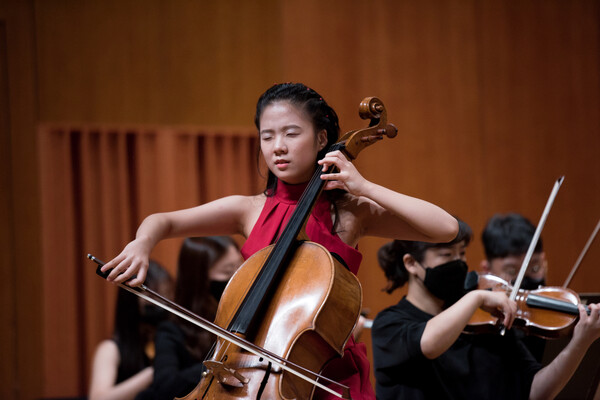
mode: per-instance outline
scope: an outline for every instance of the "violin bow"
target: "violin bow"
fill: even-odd
[[[119,287],[188,321],[206,330],[215,335],[240,347],[249,352],[261,357],[263,357],[284,370],[340,398],[351,398],[339,393],[309,377],[303,374],[312,375],[319,379],[338,386],[346,393],[350,393],[348,387],[291,362],[238,336],[231,332],[197,315],[173,302],[148,288],[143,284],[139,287],[131,287],[120,283],[116,283]],[[105,263],[88,253],[87,257],[98,265],[96,272],[98,275],[106,279],[110,271],[102,272],[101,268]]]
[[[556,181],[554,185],[534,234],[522,264],[518,275],[509,298],[514,301],[515,301],[523,279],[528,266],[538,241],[551,208],[562,183],[564,180],[564,176],[560,176]],[[501,331],[502,336],[505,332],[505,327],[504,326]]]
[[[600,219],[588,240],[586,244],[582,250],[577,260],[571,270],[569,274],[562,287],[567,288],[570,282],[587,252],[590,246],[594,240],[597,234],[600,229]]]

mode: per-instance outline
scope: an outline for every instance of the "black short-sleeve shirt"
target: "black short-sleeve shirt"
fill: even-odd
[[[427,322],[433,316],[417,308],[404,297],[399,303],[384,310],[376,316],[372,329],[372,337],[377,400],[424,399],[528,399],[533,378],[541,366],[522,343],[509,331],[503,336],[496,334],[461,335],[453,345],[442,355],[432,360],[427,359],[421,352],[420,341]]]
[[[196,359],[189,351],[185,344],[184,333],[178,325],[168,320],[163,322],[158,326],[155,338],[156,356],[154,362],[154,374],[151,386],[137,395],[135,400],[153,400],[172,399],[176,397],[184,397],[195,388],[202,376],[203,366],[201,360]]]

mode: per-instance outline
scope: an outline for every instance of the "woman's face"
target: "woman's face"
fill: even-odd
[[[458,260],[466,261],[466,246],[464,241],[451,245],[443,247],[436,247],[425,250],[422,265],[425,267],[431,267],[433,268],[451,261]]]
[[[296,184],[309,181],[315,169],[317,153],[327,145],[327,135],[325,130],[315,134],[312,122],[303,111],[288,101],[278,101],[267,106],[260,117],[260,132],[259,132],[261,151],[269,169],[278,179],[290,184]]]
[[[234,246],[229,246],[227,252],[212,266],[208,272],[209,280],[214,281],[228,281],[231,277],[243,263],[243,259],[241,255],[239,250]]]

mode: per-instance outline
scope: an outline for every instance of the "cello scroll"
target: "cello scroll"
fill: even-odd
[[[350,131],[341,137],[338,143],[344,143],[345,147],[344,152],[350,160],[354,160],[363,149],[376,142],[383,139],[384,135],[390,138],[396,137],[398,130],[393,124],[387,124],[387,112],[383,103],[378,97],[367,97],[362,100],[359,106],[359,114],[362,119],[371,119],[369,127],[362,129]]]

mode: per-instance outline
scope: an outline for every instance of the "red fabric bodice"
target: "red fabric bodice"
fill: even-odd
[[[273,196],[268,197],[262,211],[247,240],[241,249],[242,255],[246,259],[258,251],[274,243],[285,227],[308,183],[293,185],[287,184],[278,180],[276,191]],[[330,252],[335,253],[342,258],[351,272],[357,274],[363,255],[356,249],[343,242],[338,235],[332,232],[333,224],[330,210],[332,206],[325,196],[321,195],[315,205],[306,225],[306,233],[311,241],[321,244]]]

